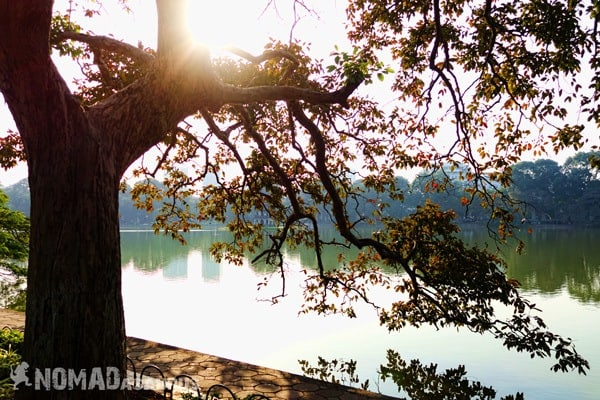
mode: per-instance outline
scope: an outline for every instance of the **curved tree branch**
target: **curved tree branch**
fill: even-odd
[[[255,56],[244,50],[236,47],[227,47],[226,49],[232,53],[241,57],[255,64],[260,64],[266,61],[277,58],[283,58],[287,59],[297,65],[300,64],[298,60],[293,54],[286,51],[280,50],[269,50],[262,53],[261,55]]]
[[[124,55],[138,62],[143,65],[149,64],[155,60],[154,56],[146,52],[141,48],[129,44],[110,37],[86,34],[77,32],[66,31],[58,34],[58,38],[62,40],[72,40],[88,44],[93,50],[103,50]]]
[[[292,53],[282,50],[268,50],[264,52],[259,56],[255,56],[241,49],[233,47],[226,48],[232,53],[241,57],[255,64],[260,64],[266,61],[278,58],[282,58],[286,59],[292,63],[285,71],[281,79],[281,82],[286,82],[287,80],[293,73],[300,63],[298,59]]]
[[[332,181],[327,167],[325,163],[326,157],[325,151],[326,146],[319,128],[315,124],[304,112],[297,102],[289,102],[289,107],[296,120],[307,129],[316,147],[316,153],[315,155],[317,172],[325,189],[331,198],[334,217],[342,236],[357,247],[362,248],[366,246],[370,246],[376,249],[384,259],[394,259],[403,263],[405,262],[382,243],[376,240],[369,238],[359,238],[352,232],[345,214],[345,208],[333,181]]]
[[[301,100],[313,104],[339,104],[344,107],[348,107],[348,98],[360,85],[362,81],[347,84],[339,90],[332,92],[320,92],[309,89],[289,86],[260,86],[245,88],[241,88],[230,85],[223,85],[219,95],[221,104],[243,104],[260,102],[273,100],[290,101],[297,101]]]

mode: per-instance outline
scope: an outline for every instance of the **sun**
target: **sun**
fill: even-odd
[[[235,47],[250,51],[257,51],[263,48],[275,30],[277,21],[269,20],[268,16],[263,14],[265,2],[261,0],[189,0],[188,19],[190,31],[196,41],[203,44],[213,51],[221,51],[227,47]]]

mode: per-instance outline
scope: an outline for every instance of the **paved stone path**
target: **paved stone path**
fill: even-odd
[[[226,386],[232,390],[239,399],[252,394],[261,394],[273,400],[311,399],[344,400],[373,399],[382,400],[395,398],[341,385],[333,384],[281,371],[231,360],[198,352],[183,349],[138,338],[128,337],[127,342],[127,349],[128,355],[133,362],[138,374],[144,366],[153,364],[159,367],[164,373],[170,385],[174,377],[180,374],[188,374],[197,382],[204,394],[212,385],[218,384]],[[23,313],[8,310],[0,309],[0,328],[7,326],[13,328],[23,329],[25,320]],[[152,371],[148,369],[150,377]]]

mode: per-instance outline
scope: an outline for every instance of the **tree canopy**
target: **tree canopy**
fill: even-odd
[[[367,235],[356,226],[370,218],[355,210],[368,189],[399,200],[405,195],[396,178],[399,170],[418,167],[435,172],[444,166],[465,181],[464,207],[473,204],[489,209],[496,237],[501,241],[516,235],[515,206],[506,190],[522,170],[513,167],[530,150],[535,155],[583,147],[600,120],[600,62],[597,30],[598,4],[592,1],[483,1],[442,0],[407,2],[384,0],[348,0],[346,9],[352,49],[334,49],[329,63],[311,58],[310,47],[299,38],[271,40],[259,56],[234,48],[230,57],[213,58],[206,48],[191,41],[185,23],[185,0],[156,0],[158,35],[156,48],[128,44],[110,36],[97,36],[85,29],[85,19],[75,20],[73,11],[54,9],[50,0],[27,4],[5,0],[0,3],[0,88],[20,130],[3,139],[2,166],[12,166],[16,158],[27,158],[32,196],[32,248],[27,319],[33,321],[25,338],[26,357],[33,357],[58,343],[81,342],[77,332],[67,332],[74,322],[56,319],[65,338],[35,336],[45,327],[41,311],[53,312],[74,302],[97,309],[114,308],[117,316],[104,316],[105,332],[97,333],[97,321],[85,321],[100,341],[122,356],[123,325],[119,281],[117,187],[127,168],[142,157],[133,175],[162,179],[163,188],[149,183],[137,185],[133,194],[140,206],[152,208],[152,200],[165,201],[156,220],[156,228],[175,236],[208,220],[224,221],[229,210],[235,217],[226,223],[233,234],[232,242],[215,244],[212,254],[236,261],[246,252],[258,252],[256,259],[279,265],[284,276],[282,250],[284,243],[314,248],[319,271],[307,277],[305,309],[324,313],[341,312],[354,316],[353,301],[370,301],[368,286],[381,284],[397,296],[387,309],[375,304],[387,329],[398,330],[407,325],[460,326],[497,337],[506,347],[538,356],[555,358],[554,370],[585,372],[590,365],[575,350],[571,341],[549,331],[533,304],[521,296],[516,281],[506,278],[503,261],[489,250],[469,247],[457,238],[456,214],[427,201],[406,218],[382,217],[383,227]],[[83,76],[72,93],[49,56],[49,51],[72,57],[80,64]],[[385,107],[361,92],[363,86],[391,77],[393,104]],[[72,351],[44,355],[45,359],[80,365],[82,358],[103,357],[82,342],[86,355],[76,358]],[[333,241],[320,237],[319,221],[324,218],[334,224],[343,240]],[[323,246],[340,247],[339,265],[326,265],[320,257]],[[253,212],[264,213],[279,227],[266,236],[262,224],[246,217]],[[79,291],[52,279],[58,273],[81,280]],[[96,14],[95,2],[69,3],[92,19]],[[380,270],[382,262],[404,275],[392,282]],[[447,189],[433,174],[424,188],[433,192]],[[501,303],[514,311],[507,320],[498,319],[494,310]],[[87,290],[110,292],[110,304],[101,303]],[[361,250],[357,259],[345,259],[344,249],[350,246]],[[84,248],[66,244],[68,238],[83,237]],[[310,10],[311,2],[294,0],[294,5]],[[192,195],[200,199],[196,206],[185,201]],[[152,148],[159,157],[143,157]],[[98,279],[106,283],[105,289],[93,285]],[[48,296],[57,287],[62,296]],[[69,308],[74,315],[82,312],[81,308]],[[451,144],[437,147],[440,138]],[[51,236],[58,227],[62,237]],[[548,179],[555,179],[548,164]],[[599,166],[596,155],[590,165]]]
[[[28,252],[28,238],[29,224],[27,219],[23,213],[12,210],[7,206],[8,198],[4,192],[0,191],[0,268],[6,271],[17,274],[22,274],[23,269],[18,263],[26,260]]]
[[[4,192],[0,190],[0,295],[3,307],[15,307],[19,301],[20,286],[22,282],[21,278],[25,275],[26,269],[25,264],[28,255],[29,233],[29,222],[23,213],[10,209],[7,204],[9,199]]]

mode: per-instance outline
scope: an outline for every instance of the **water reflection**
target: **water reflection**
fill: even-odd
[[[508,274],[521,282],[523,290],[542,293],[555,294],[566,288],[570,296],[582,302],[600,303],[600,230],[555,229],[533,229],[532,235],[524,235],[526,246],[524,253],[520,255],[508,248],[502,250],[502,254],[509,267]],[[183,246],[170,238],[143,231],[122,232],[122,255],[123,265],[131,264],[137,269],[148,272],[162,270],[164,277],[172,279],[186,279],[191,262],[196,267],[201,267],[203,278],[214,283],[219,280],[220,266],[211,257],[209,251],[210,245],[215,241],[228,239],[230,235],[226,231],[213,230],[187,233],[188,246]],[[316,269],[316,259],[313,251],[306,249],[286,250],[288,257],[296,259],[306,268]],[[335,266],[338,262],[338,254],[343,253],[349,260],[356,255],[357,251],[344,248],[326,248],[322,255],[326,266]],[[482,243],[489,240],[486,230],[468,228],[462,233],[467,241],[474,243]],[[254,272],[263,273],[271,271],[266,265],[251,265]]]
[[[184,245],[168,237],[157,235],[149,231],[121,231],[122,262],[124,266],[131,265],[137,270],[149,273],[161,270],[164,277],[168,279],[187,279],[189,267],[201,268],[203,279],[208,282],[214,282],[219,280],[220,266],[210,255],[209,248],[212,243],[219,240],[227,240],[228,232],[216,231],[203,231],[193,232],[185,236],[189,243]]]
[[[220,264],[213,259],[210,255],[208,251],[203,251],[205,252],[201,252],[201,268],[203,280],[206,282],[218,282],[220,278]]]
[[[520,255],[515,251],[516,242],[507,245],[499,249],[500,255],[506,262],[508,266],[508,275],[521,283],[522,290],[526,292],[557,295],[566,290],[571,297],[583,303],[600,303],[600,249],[598,245],[600,238],[600,229],[580,229],[565,227],[536,227],[529,233],[522,232],[519,237],[525,244],[525,249]],[[462,235],[470,244],[487,245],[489,249],[496,249],[485,229],[469,227],[463,230]]]
[[[168,263],[162,270],[163,276],[168,279],[183,279],[187,278],[188,262],[188,258],[176,258]]]
[[[550,294],[557,293],[566,288],[570,296],[582,302],[600,302],[600,246],[598,246],[600,235],[599,230],[555,229],[537,229],[525,238],[526,246],[523,254],[519,255],[514,252],[505,252],[505,258],[509,266],[508,274],[520,281],[524,290],[534,291]]]
[[[504,255],[509,265],[509,274],[521,281],[531,300],[544,310],[543,317],[553,331],[575,339],[578,351],[591,362],[592,370],[588,376],[552,373],[549,369],[551,361],[538,359],[530,360],[527,354],[508,351],[488,335],[479,335],[452,329],[407,328],[398,333],[390,334],[378,325],[378,318],[372,309],[357,309],[360,318],[352,320],[336,316],[297,315],[302,300],[299,288],[305,277],[298,269],[316,265],[313,251],[287,250],[285,256],[290,269],[286,282],[289,295],[275,306],[255,299],[270,297],[269,289],[276,292],[280,289],[278,281],[257,293],[256,283],[261,282],[267,269],[264,265],[239,267],[215,262],[209,255],[209,247],[214,240],[225,240],[230,236],[224,231],[200,231],[187,234],[188,246],[184,247],[168,238],[148,232],[122,232],[123,288],[127,334],[246,362],[299,373],[298,359],[316,360],[317,354],[327,358],[353,358],[358,360],[360,378],[376,381],[375,371],[383,361],[388,348],[398,350],[406,359],[419,358],[425,363],[438,363],[441,368],[452,368],[464,363],[472,379],[494,386],[501,395],[525,390],[527,400],[597,399],[600,392],[600,349],[597,338],[600,331],[599,281],[600,249],[597,245],[600,231],[540,231],[529,236],[526,254],[518,256],[506,248]],[[343,252],[350,258],[353,254],[343,249],[332,249],[325,252],[326,262],[335,265],[338,253]],[[470,229],[464,233],[470,242],[485,241],[485,231]],[[396,396],[395,386],[386,382],[371,388]]]

